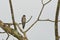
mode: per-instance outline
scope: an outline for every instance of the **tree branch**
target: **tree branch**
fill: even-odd
[[[55,40],[59,40],[58,31],[58,23],[59,11],[59,6],[60,0],[58,0],[56,12],[55,19]]]
[[[31,16],[29,20],[28,18],[28,21],[25,23],[27,23],[31,20],[32,16]]]
[[[8,40],[8,39],[10,35],[7,33],[8,36],[7,36],[6,40]]]
[[[0,20],[0,26],[5,32],[10,34],[17,38],[18,40],[22,40],[23,38],[23,36],[18,32],[14,29],[11,28],[7,26]]]
[[[43,1],[41,1],[43,5],[43,6],[37,19],[26,31],[25,32],[29,31],[38,21],[40,17],[45,6],[45,5],[49,3],[51,1],[49,1],[45,4],[43,4]]]
[[[46,4],[47,4],[52,0],[50,0],[44,4],[43,1],[44,0],[41,0],[42,4],[43,5],[39,15],[37,20],[39,20],[40,17],[44,8]]]
[[[50,2],[52,1],[50,0],[43,5],[45,5],[49,3]]]
[[[55,22],[55,21],[48,19],[41,19],[37,21],[44,21]],[[60,20],[58,21],[59,23],[60,21]]]
[[[7,33],[5,32],[0,32],[1,33]]]
[[[35,24],[37,23],[37,20],[25,31],[25,32],[29,31],[34,25]]]
[[[10,7],[11,11],[12,21],[13,21],[14,29],[17,30],[15,23],[14,14],[12,4],[11,0],[9,0]]]
[[[37,20],[39,20],[40,17],[44,8],[44,4],[41,10]]]

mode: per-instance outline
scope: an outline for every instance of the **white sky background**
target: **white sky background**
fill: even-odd
[[[26,15],[27,21],[32,16],[33,16],[29,23],[27,23],[25,29],[27,29],[37,18],[42,7],[41,0],[12,0],[12,3],[13,3],[13,9],[14,9],[15,20],[18,23],[21,22],[21,18],[24,13]],[[54,23],[51,22],[42,22],[42,21],[38,22],[31,28],[31,30],[27,32],[27,36],[29,40],[55,40],[55,31],[54,31],[55,29],[54,29]],[[0,0],[0,18],[2,21],[6,23],[8,22],[10,23],[12,22],[12,19],[11,19],[11,12],[10,12],[9,0]],[[53,0],[49,3],[45,7],[42,13],[41,18],[40,19],[51,19],[51,20],[54,20],[55,19],[55,11],[56,11],[56,7],[57,7],[57,0]],[[5,40],[5,38],[7,37],[7,34],[0,34],[0,40],[2,40],[2,37]],[[17,40],[16,38],[13,37],[13,36],[10,36],[9,40],[13,40],[13,38],[14,38],[14,40]],[[47,2],[48,0],[44,0],[44,2]],[[0,29],[0,31],[3,31]],[[59,33],[60,34],[60,32]],[[60,17],[59,17],[60,18]],[[59,25],[60,26],[60,25]],[[20,26],[21,27],[21,26]],[[60,27],[59,27],[60,28]]]

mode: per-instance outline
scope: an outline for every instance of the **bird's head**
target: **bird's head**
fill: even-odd
[[[26,15],[23,15],[23,17],[26,17]]]

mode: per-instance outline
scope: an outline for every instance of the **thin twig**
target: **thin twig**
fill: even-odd
[[[45,5],[49,3],[50,2],[52,1],[50,0],[43,5]]]
[[[7,33],[5,32],[0,32],[1,33]]]
[[[7,36],[6,40],[8,40],[8,39],[10,35],[7,33],[8,36]]]
[[[39,20],[40,17],[44,8],[44,4],[41,10],[37,20]]]
[[[48,19],[42,19],[44,20],[41,19],[37,21],[44,21],[55,22],[55,21]],[[57,21],[60,22],[60,20]]]
[[[37,20],[25,31],[25,32],[29,31],[34,25],[35,24],[37,23]]]
[[[46,4],[47,4],[52,0],[50,0],[44,4],[43,1],[44,0],[41,0],[43,6],[41,10],[37,20],[39,20],[40,17],[44,8]]]
[[[45,6],[45,5],[49,3],[51,1],[49,1],[45,4],[44,5],[42,1],[43,6],[37,19],[26,31],[25,32],[29,31],[38,21],[40,17]]]
[[[29,20],[28,18],[28,21],[25,23],[27,23],[31,20],[32,16],[31,16]]]

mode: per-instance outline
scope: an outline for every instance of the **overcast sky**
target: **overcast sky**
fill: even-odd
[[[21,22],[21,18],[24,13],[26,15],[27,21],[32,16],[33,16],[29,23],[27,23],[25,29],[29,28],[30,25],[31,25],[37,18],[40,12],[41,8],[42,8],[41,0],[12,0],[12,3],[13,3],[14,15],[15,16],[15,20],[17,23]],[[54,23],[51,22],[43,22],[43,21],[38,22],[31,28],[32,29],[27,32],[27,36],[29,40],[55,40],[55,29],[54,29],[55,27],[54,27]],[[9,22],[9,23],[12,23],[11,12],[10,12],[9,0],[0,0],[0,20],[1,20],[6,23]],[[56,7],[57,7],[57,0],[53,0],[45,6],[41,16],[40,19],[51,19],[51,20],[54,20],[55,19]],[[7,37],[7,34],[0,34],[0,40],[4,39],[5,40],[6,37]],[[13,40],[14,39],[14,40],[18,40],[12,36],[9,37],[9,40]],[[44,3],[46,3],[48,0],[44,0]],[[0,29],[0,31],[2,31],[2,29]],[[20,27],[22,26],[20,25]],[[60,17],[59,17],[60,18]],[[60,26],[60,25],[59,25]],[[60,27],[59,27],[60,28]],[[60,34],[60,33],[59,33]]]

